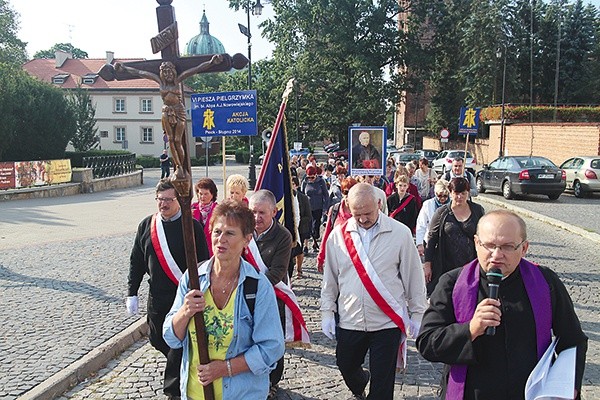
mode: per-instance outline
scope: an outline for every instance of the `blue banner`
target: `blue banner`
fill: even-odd
[[[460,111],[460,115],[459,128],[458,133],[461,135],[466,135],[475,136],[478,132],[480,116],[480,108],[461,107]]]
[[[270,190],[274,195],[277,202],[277,207],[278,211],[276,217],[280,223],[286,227],[294,238],[296,233],[293,211],[291,178],[285,128],[285,119],[284,117],[276,131],[272,135],[265,156],[259,177],[256,185],[255,190],[264,189]]]
[[[204,136],[208,137],[217,136],[252,136],[257,135],[258,130],[257,119],[257,94],[256,90],[243,91],[214,93],[193,94],[191,98],[192,136],[197,137]]]

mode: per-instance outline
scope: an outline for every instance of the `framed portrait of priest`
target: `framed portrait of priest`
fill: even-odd
[[[349,136],[348,141],[350,150],[349,153],[349,162],[350,170],[349,175],[385,175],[385,164],[384,157],[386,149],[387,127],[359,127],[353,126],[349,128]]]

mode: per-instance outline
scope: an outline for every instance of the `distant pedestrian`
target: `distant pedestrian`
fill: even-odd
[[[298,229],[298,240],[295,246],[292,250],[292,258],[288,272],[289,277],[291,278],[295,267],[297,270],[297,277],[302,278],[302,266],[304,258],[304,252],[309,253],[306,244],[311,234],[312,215],[309,198],[298,189],[300,185],[297,177],[292,177],[293,193],[297,201],[298,206],[295,211],[296,222]]]
[[[389,212],[389,216],[402,223],[408,227],[414,235],[416,228],[416,222],[419,210],[415,196],[407,192],[409,184],[409,178],[405,175],[400,175],[395,179],[396,191],[386,199]]]
[[[161,169],[161,179],[165,178],[170,176],[170,158],[169,158],[167,149],[164,149],[162,154],[159,157]]]
[[[307,167],[306,174],[306,178],[301,185],[301,191],[309,197],[311,207],[312,219],[312,227],[311,234],[313,241],[313,251],[318,251],[319,245],[320,232],[323,210],[328,210],[329,200],[329,195],[326,183],[321,176],[317,175],[317,168],[311,165]]]

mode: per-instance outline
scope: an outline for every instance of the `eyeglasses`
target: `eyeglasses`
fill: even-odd
[[[526,240],[524,239],[523,241],[515,245],[511,244],[498,245],[491,243],[484,243],[478,240],[477,239],[478,244],[486,250],[491,253],[495,251],[495,250],[499,250],[502,253],[510,253],[516,251]]]
[[[175,200],[176,200],[176,198],[160,197],[155,197],[155,200],[160,203],[161,202],[170,203]]]
[[[307,175],[307,179],[312,179],[316,178],[316,175]]]
[[[436,194],[436,197],[439,199],[446,199],[450,196],[447,194]]]

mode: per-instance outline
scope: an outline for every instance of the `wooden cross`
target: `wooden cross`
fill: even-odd
[[[105,81],[145,78],[159,82],[161,96],[163,100],[162,115],[163,128],[168,137],[175,169],[171,179],[177,192],[182,214],[182,224],[186,261],[189,276],[190,289],[199,289],[199,283],[191,208],[192,190],[191,166],[187,140],[183,80],[198,73],[225,72],[233,68],[242,69],[247,65],[248,59],[241,54],[236,54],[232,57],[227,54],[179,57],[178,32],[172,0],[156,0],[159,4],[156,10],[159,34],[151,39],[153,54],[161,52],[162,59],[123,63],[107,64],[98,73]],[[193,317],[196,329],[200,363],[205,364],[210,363],[203,313],[199,312]],[[212,383],[204,387],[204,399],[214,400],[214,392]]]

